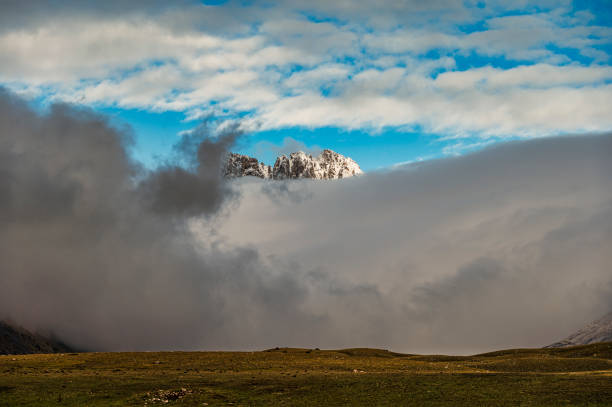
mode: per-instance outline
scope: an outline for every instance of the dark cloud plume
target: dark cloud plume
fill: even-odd
[[[207,245],[195,239],[188,223],[194,217],[212,219],[227,199],[236,197],[220,176],[218,165],[237,136],[233,130],[214,138],[198,132],[180,147],[184,153],[192,153],[191,166],[181,167],[169,164],[149,173],[131,161],[127,152],[131,142],[130,133],[111,127],[104,117],[60,105],[53,106],[47,114],[38,114],[16,97],[1,90],[0,97],[0,275],[0,318],[9,318],[31,329],[53,332],[71,344],[87,349],[184,349],[256,345],[271,322],[298,321],[301,315],[296,305],[302,295],[301,287],[289,277],[272,275],[264,266],[255,250],[234,248],[223,250],[213,243]]]
[[[234,126],[226,130],[219,138],[214,140],[207,136],[210,130],[204,122],[193,132],[184,136],[175,149],[179,154],[179,162],[183,161],[188,167],[172,164],[166,165],[150,175],[139,186],[147,205],[155,211],[167,215],[194,216],[217,212],[227,196],[232,195],[233,191],[224,180],[221,170],[227,153],[239,135],[238,126]]]

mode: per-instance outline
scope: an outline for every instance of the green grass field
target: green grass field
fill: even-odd
[[[511,350],[466,357],[403,355],[375,349],[351,349],[335,351],[299,349],[278,349],[261,352],[176,352],[94,353],[0,356],[0,406],[60,406],[248,405],[288,405],[321,406],[329,405],[490,406],[612,406],[612,343],[562,349]]]

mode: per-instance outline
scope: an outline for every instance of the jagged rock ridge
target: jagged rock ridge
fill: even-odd
[[[272,170],[270,166],[261,163],[255,158],[240,154],[230,153],[227,160],[224,170],[224,176],[229,177],[254,176],[262,178],[270,178],[272,174]]]
[[[351,177],[363,173],[358,164],[353,160],[326,148],[319,156],[313,157],[301,151],[292,153],[288,156],[282,155],[276,159],[274,166],[268,166],[249,156],[230,153],[223,174],[228,177],[254,176],[261,178],[282,179],[297,179],[301,178],[320,179],[338,179]]]
[[[560,341],[550,345],[546,348],[555,348],[589,344],[603,342],[612,342],[612,312],[602,318],[589,324],[566,338]]]

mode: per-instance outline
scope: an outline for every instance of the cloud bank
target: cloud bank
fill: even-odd
[[[241,205],[218,230],[231,243],[255,247],[262,254],[294,265],[295,271],[311,287],[306,307],[334,326],[316,339],[329,346],[382,346],[409,352],[468,353],[500,348],[545,346],[611,309],[612,257],[608,249],[612,243],[612,135],[582,136],[523,142],[513,142],[470,155],[422,163],[387,172],[372,173],[356,179],[325,183],[295,182],[272,188],[269,183],[241,181]]]
[[[19,99],[4,92],[0,96],[0,318],[10,318],[33,330],[51,331],[72,345],[93,350],[208,349],[260,349],[276,346],[335,347],[363,346],[391,348],[398,351],[468,353],[506,347],[546,345],[611,308],[612,178],[612,135],[580,136],[511,143],[467,156],[428,162],[338,182],[298,182],[274,183],[243,179],[227,184],[214,169],[237,134],[230,131],[215,137],[203,131],[183,140],[177,151],[183,152],[183,167],[169,163],[154,172],[145,171],[129,159],[130,132],[111,127],[104,117],[58,104],[42,115],[33,111]]]

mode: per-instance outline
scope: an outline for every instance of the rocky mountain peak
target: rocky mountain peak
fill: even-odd
[[[224,170],[224,176],[229,177],[254,176],[262,178],[271,178],[271,167],[260,162],[255,158],[244,155],[232,153],[229,153],[227,161]]]
[[[325,149],[321,154],[315,157],[302,151],[292,153],[288,156],[284,155],[279,156],[272,167],[268,166],[249,156],[230,153],[224,171],[224,175],[230,177],[253,176],[261,178],[284,179],[298,179],[302,178],[319,179],[334,179],[347,178],[364,173],[355,161],[331,150]]]

